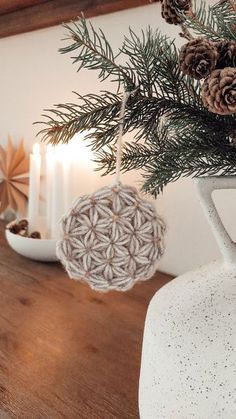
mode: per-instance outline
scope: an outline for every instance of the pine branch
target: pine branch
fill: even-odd
[[[124,83],[128,91],[135,89],[135,79],[130,69],[124,70],[116,61],[119,55],[120,54],[114,55],[111,46],[105,36],[101,29],[97,33],[91,23],[88,25],[85,19],[82,16],[78,23],[69,24],[64,24],[65,29],[68,31],[68,36],[63,40],[68,40],[73,42],[59,50],[62,54],[67,53],[71,53],[78,50],[78,54],[72,57],[74,63],[78,64],[78,72],[82,67],[91,70],[96,70],[99,72],[98,77],[103,81],[112,75],[112,81],[118,82],[119,87],[120,83]]]
[[[198,143],[197,139],[195,136],[196,144],[195,148],[191,142],[189,148],[185,140],[184,142],[176,140],[160,155],[157,155],[156,160],[151,160],[149,164],[145,167],[145,171],[143,175],[145,180],[143,187],[144,190],[156,196],[163,188],[168,183],[178,180],[181,176],[188,177],[193,177],[206,175],[235,174],[236,172],[236,149],[232,150],[228,144],[219,149],[219,147],[213,144],[210,144],[210,138],[207,146],[205,143]]]
[[[121,96],[109,92],[105,92],[100,95],[90,94],[83,96],[76,94],[80,104],[61,104],[55,105],[54,109],[46,110],[47,113],[42,115],[46,119],[42,122],[38,122],[46,127],[41,129],[38,134],[43,138],[41,140],[55,145],[61,143],[68,143],[76,133],[99,128],[105,126],[118,117],[121,104]]]
[[[137,170],[142,169],[151,160],[156,158],[156,150],[147,146],[143,144],[131,143],[126,142],[123,147],[122,164],[122,168],[124,172],[126,172],[134,169]],[[95,155],[95,161],[97,164],[97,170],[102,171],[102,174],[105,175],[112,173],[114,173],[116,165],[116,148],[111,146],[104,149],[104,148],[97,151]]]
[[[122,160],[122,169],[126,171],[134,169],[141,169],[144,179],[144,189],[155,195],[169,182],[177,180],[181,176],[199,176],[207,174],[236,174],[236,147],[229,142],[230,136],[236,132],[236,115],[222,116],[211,113],[203,106],[201,99],[201,86],[199,82],[183,75],[178,64],[178,52],[173,42],[150,27],[139,36],[131,30],[125,39],[119,53],[115,56],[102,31],[96,32],[93,27],[89,28],[83,19],[72,28],[66,25],[69,30],[69,40],[73,39],[73,43],[62,49],[63,53],[78,51],[73,61],[79,64],[79,69],[84,68],[92,70],[98,70],[101,81],[109,77],[111,81],[116,81],[119,91],[120,83],[128,90],[138,87],[127,103],[124,121],[124,133],[133,133],[133,140],[125,145]],[[119,123],[119,114],[122,96],[105,91],[99,95],[77,95],[78,103],[56,105],[53,109],[46,111],[44,125],[40,133],[45,141],[56,144],[69,141],[77,131],[90,131],[87,137],[95,153],[98,167],[104,173],[114,172],[116,156],[116,141]],[[235,12],[228,0],[224,4],[220,3],[206,9],[204,2],[198,5],[192,17],[187,17],[183,24],[183,30],[189,26],[197,33],[217,41],[222,38],[231,39],[235,37],[234,28],[236,24]],[[117,64],[117,59],[126,61],[124,65]]]
[[[122,49],[123,53],[130,56],[130,62],[125,68],[129,65],[130,70],[135,76],[139,83],[140,88],[135,96],[135,100],[130,99],[127,113],[127,121],[129,118],[129,123],[125,129],[129,130],[138,124],[146,125],[143,119],[143,105],[149,108],[144,112],[148,112],[147,117],[151,115],[158,118],[169,109],[170,105],[174,109],[177,103],[184,104],[184,107],[190,105],[198,108],[200,99],[199,94],[199,88],[196,83],[182,75],[178,66],[177,61],[178,53],[173,43],[169,44],[166,37],[162,37],[158,32],[153,33],[149,27],[146,33],[143,32],[141,41],[131,30],[131,40],[126,39]],[[92,144],[95,149],[107,144],[113,140],[117,134],[118,120],[118,110],[120,106],[121,98],[116,95],[109,94],[109,92],[105,92],[102,96],[97,96],[92,94],[82,97],[78,94],[79,104],[56,105],[54,109],[46,111],[44,124],[45,128],[39,132],[43,136],[43,140],[57,144],[60,142],[68,142],[77,131],[88,130],[95,129],[94,140]],[[160,99],[153,104],[152,96]],[[148,104],[147,96],[151,102]],[[154,106],[153,111],[149,109]]]
[[[236,4],[235,4],[234,0],[227,0],[233,11],[236,12]]]
[[[147,110],[144,101],[142,106],[145,114],[148,113],[151,119],[146,121],[146,125],[142,127],[138,120],[133,122],[136,128],[140,127],[141,133],[139,132],[140,138],[145,139],[145,144],[133,143],[125,145],[122,161],[122,169],[125,171],[135,169],[142,169],[145,181],[144,186],[145,190],[155,195],[162,190],[168,182],[177,180],[181,175],[186,176],[194,176],[206,174],[217,174],[220,170],[223,174],[227,169],[231,173],[236,173],[236,149],[229,144],[229,137],[232,127],[236,127],[236,121],[235,117],[222,117],[208,113],[204,108],[200,114],[199,110],[172,102],[162,104],[165,108],[165,114],[167,117],[164,121],[164,125],[157,129],[161,119],[155,118],[155,124],[152,112],[157,108],[158,99],[153,99],[153,107],[150,106],[150,99],[146,99],[147,103]],[[110,151],[101,149],[97,155],[97,163],[99,163],[99,168],[108,173],[113,172],[115,167],[115,151],[112,147]]]
[[[226,0],[223,4],[220,0],[213,8],[214,10],[214,16],[217,22],[218,29],[221,35],[222,40],[223,39],[236,40],[236,24],[235,3],[231,1]]]
[[[153,95],[158,95],[158,90],[156,85],[157,71],[164,48],[164,42],[167,46],[167,41],[166,37],[160,35],[158,31],[153,31],[149,26],[146,31],[142,31],[141,37],[138,37],[130,28],[129,33],[129,37],[125,37],[123,45],[120,52],[130,60],[126,65],[135,76],[136,82],[143,94],[147,94],[150,98]]]
[[[208,38],[216,42],[222,39],[231,39],[235,40],[235,31],[232,31],[232,29],[236,23],[236,16],[234,11],[226,0],[223,4],[221,1],[216,4],[212,6],[207,5],[205,1],[197,2],[195,0],[193,12],[187,15],[183,23],[183,27],[192,29],[198,36],[203,36]]]

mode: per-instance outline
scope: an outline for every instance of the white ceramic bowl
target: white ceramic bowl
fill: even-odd
[[[56,247],[57,239],[36,239],[24,237],[16,234],[11,233],[8,228],[12,225],[17,221],[12,221],[7,227],[5,231],[7,241],[10,247],[16,252],[21,255],[25,257],[36,261],[47,262],[53,262],[58,261],[56,254]]]

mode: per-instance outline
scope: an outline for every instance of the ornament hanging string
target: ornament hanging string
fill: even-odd
[[[120,182],[121,162],[122,158],[122,154],[123,140],[122,142],[124,123],[124,118],[126,105],[129,98],[132,94],[136,92],[137,89],[134,90],[129,92],[124,92],[119,115],[119,125],[117,141],[117,150],[116,161],[115,180],[115,184],[119,184]]]
[[[116,145],[116,166],[115,181],[113,185],[103,187],[89,195],[82,196],[77,199],[68,213],[61,219],[62,238],[57,244],[57,256],[64,266],[68,274],[72,278],[85,281],[95,290],[105,292],[109,290],[127,291],[137,282],[149,279],[155,273],[157,261],[162,255],[164,250],[164,243],[163,238],[165,230],[165,224],[157,213],[153,204],[141,198],[134,187],[121,184],[120,179],[122,152],[122,137],[123,133],[125,108],[129,98],[137,89],[130,92],[125,92],[121,102],[118,125],[118,135]]]

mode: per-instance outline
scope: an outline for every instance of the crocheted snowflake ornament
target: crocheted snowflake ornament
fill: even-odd
[[[149,279],[155,273],[157,261],[163,253],[163,235],[166,227],[152,204],[142,199],[135,188],[120,184],[113,187],[103,187],[91,195],[87,195],[80,197],[75,201],[71,210],[63,218],[61,222],[63,238],[57,243],[57,254],[68,274],[71,278],[85,281],[94,289],[101,291],[116,290],[125,291],[132,287],[135,282]]]

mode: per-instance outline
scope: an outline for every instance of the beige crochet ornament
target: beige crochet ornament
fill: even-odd
[[[81,196],[73,203],[72,207],[61,221],[62,238],[57,244],[57,255],[71,278],[85,281],[94,289],[100,291],[116,290],[125,291],[132,287],[135,282],[149,279],[155,273],[157,262],[164,250],[163,237],[165,230],[165,225],[163,221],[157,214],[154,206],[149,202],[142,199],[135,188],[121,184],[119,179],[120,173],[123,123],[125,104],[130,94],[126,94],[121,106],[119,133],[117,144],[116,180],[113,186],[102,188],[90,195]]]

